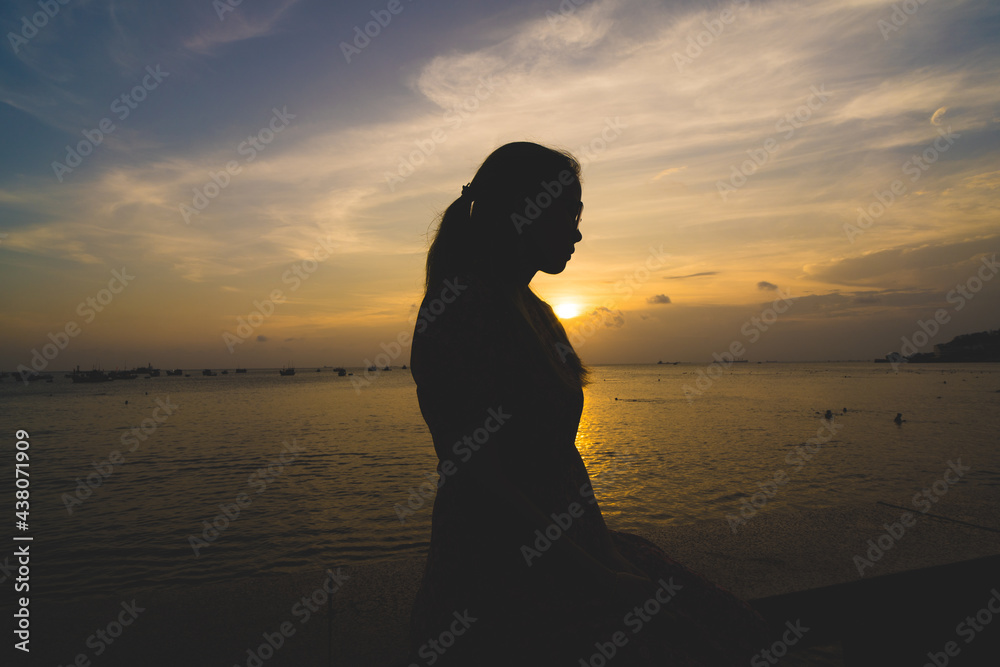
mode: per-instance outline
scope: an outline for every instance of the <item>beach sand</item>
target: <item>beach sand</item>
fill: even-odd
[[[313,573],[263,577],[259,580],[145,592],[141,589],[113,593],[104,599],[70,604],[39,602],[33,606],[32,664],[71,665],[143,665],[212,666],[338,665],[396,667],[404,664],[409,613],[423,567],[423,558],[339,566],[333,553],[325,566],[348,577],[327,603],[305,618],[302,597],[314,594],[329,577],[321,566]],[[916,522],[860,577],[854,556],[865,556],[868,539],[877,539],[904,511],[881,505],[845,509],[821,509],[805,513],[789,510],[760,511],[733,533],[724,519],[666,528],[644,535],[679,561],[746,600],[754,600],[1000,554],[1000,534],[915,513]],[[839,644],[835,641],[822,646],[790,652],[781,665],[842,665]],[[999,530],[997,512],[988,508],[941,503],[933,512]],[[122,605],[133,602],[141,611],[111,644],[105,644],[94,634],[126,613]],[[1000,581],[999,573],[973,586],[984,604]],[[978,643],[1000,639],[1000,614],[994,626],[984,628]],[[271,652],[267,649],[265,634],[281,647]],[[288,636],[278,638],[283,623]],[[926,650],[941,650],[932,644]]]

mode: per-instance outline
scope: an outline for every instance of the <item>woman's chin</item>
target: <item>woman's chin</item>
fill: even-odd
[[[556,275],[564,271],[569,260],[560,260],[549,262],[544,266],[540,267],[540,271],[547,274]]]

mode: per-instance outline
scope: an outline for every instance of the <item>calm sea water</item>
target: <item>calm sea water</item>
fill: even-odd
[[[432,497],[401,521],[397,512],[434,470],[436,461],[408,370],[381,371],[370,385],[356,392],[350,380],[326,371],[280,378],[274,371],[212,377],[165,377],[76,386],[60,375],[53,383],[0,382],[0,406],[6,453],[12,460],[15,428],[31,433],[31,521],[39,595],[73,599],[104,592],[255,578],[418,554],[429,540]],[[706,365],[596,366],[577,440],[610,526],[628,531],[708,519],[722,522],[778,473],[788,477],[762,511],[782,506],[802,508],[867,505],[879,500],[907,504],[914,493],[940,479],[948,461],[959,459],[973,469],[953,492],[972,505],[1000,506],[1000,365],[980,364],[903,366],[897,374],[884,364],[834,363],[826,364],[737,364],[689,401],[683,390]],[[88,478],[99,485],[82,501],[76,491]],[[213,521],[222,529],[208,542],[204,527]],[[814,455],[807,461],[799,448],[813,439]],[[4,475],[2,498],[12,498],[11,478]],[[226,505],[234,518],[216,519]],[[833,426],[821,416],[828,409],[834,413]],[[907,420],[900,426],[892,422],[897,411]]]

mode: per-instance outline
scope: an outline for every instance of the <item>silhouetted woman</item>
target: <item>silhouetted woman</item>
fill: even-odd
[[[528,288],[535,272],[561,273],[582,237],[578,228],[582,212],[580,168],[573,156],[525,142],[506,144],[493,152],[443,215],[426,260],[426,293],[415,328],[411,361],[420,407],[433,439],[441,480],[433,509],[431,541],[425,573],[412,615],[411,661],[419,665],[599,665],[613,656],[613,665],[722,665],[743,662],[765,646],[759,617],[742,602],[679,565],[646,539],[607,529],[575,442],[587,373],[551,308]]]

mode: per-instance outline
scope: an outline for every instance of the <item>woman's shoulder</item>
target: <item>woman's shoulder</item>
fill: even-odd
[[[429,286],[420,306],[415,325],[415,336],[425,335],[440,336],[459,330],[489,331],[502,320],[504,308],[497,290],[481,279],[473,275],[456,275]]]

